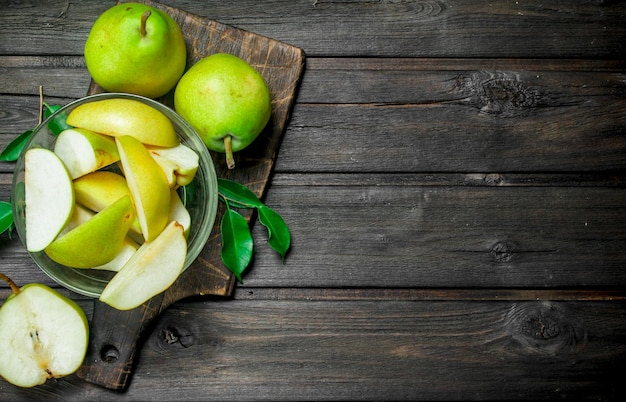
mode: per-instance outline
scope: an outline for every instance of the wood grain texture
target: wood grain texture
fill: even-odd
[[[353,295],[346,300],[266,300],[262,298],[243,300],[205,300],[175,304],[158,317],[138,356],[140,364],[134,375],[133,385],[122,395],[86,384],[74,376],[27,391],[9,388],[9,397],[66,401],[201,400],[464,400],[472,399],[525,400],[565,399],[616,400],[626,392],[620,375],[626,367],[626,328],[623,318],[625,302],[597,302],[534,300],[482,301],[430,301],[357,298]]]
[[[622,1],[391,1],[273,0],[265,1],[163,0],[163,4],[295,45],[307,52],[306,71],[263,199],[282,214],[291,229],[293,242],[285,264],[266,244],[266,231],[254,224],[255,254],[253,265],[230,297],[206,296],[178,300],[152,320],[138,343],[132,384],[121,394],[70,376],[27,391],[0,382],[3,397],[9,400],[164,400],[622,400],[626,393],[622,378],[625,367],[626,233],[625,104],[626,2]],[[52,103],[64,104],[83,95],[90,80],[82,59],[82,44],[94,19],[115,1],[0,2],[0,147],[37,120],[38,84]],[[93,320],[93,302],[59,287],[35,267],[16,238],[0,235],[0,270],[19,282],[45,282],[78,301]],[[0,163],[0,198],[8,199],[13,164]],[[10,292],[0,283],[0,300]]]
[[[253,0],[230,2],[220,1],[162,0],[164,4],[186,10],[191,13],[289,43],[301,48],[310,56],[427,57],[577,58],[581,57],[622,58],[626,53],[626,46],[623,40],[626,30],[623,17],[626,13],[624,1],[596,1],[576,0],[565,2],[548,1],[494,2],[487,0],[429,0],[389,1],[273,0],[260,2]],[[28,3],[5,0],[0,5],[3,11],[0,15],[0,54],[82,54],[83,40],[98,15],[112,5],[115,1],[84,0],[70,5],[62,0]],[[28,25],[20,17],[25,14],[32,16]]]

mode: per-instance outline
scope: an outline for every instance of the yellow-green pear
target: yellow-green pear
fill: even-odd
[[[109,165],[119,160],[119,156],[115,142],[113,138],[84,129],[77,128],[63,130],[59,135],[54,146],[54,151],[61,159],[65,164],[73,180],[74,179]]]
[[[187,245],[182,226],[175,221],[171,221],[154,241],[144,243],[113,278],[109,282],[102,291],[100,301],[120,310],[129,310],[139,306],[151,298],[164,291],[172,285],[181,273],[184,266],[187,250]]]
[[[24,156],[25,223],[26,237],[26,247],[29,252],[38,252],[47,247],[58,235],[68,222],[72,215],[75,203],[74,198],[74,192],[70,175],[64,164],[56,154],[50,150],[42,148],[30,148]]]
[[[85,43],[84,51],[85,61],[89,72],[96,83],[109,92],[122,92],[133,93],[151,98],[160,97],[173,88],[183,73],[186,65],[186,47],[181,28],[168,14],[158,9],[144,4],[132,3],[124,3],[111,7],[99,16],[93,25]]]
[[[115,172],[104,170],[99,170],[80,177],[73,182],[76,202],[93,211],[98,212],[104,209],[125,195],[132,196],[128,187],[125,177]],[[141,229],[137,215],[136,215],[130,229],[137,234],[141,234]],[[117,145],[114,143],[117,150]]]
[[[244,149],[254,141],[268,123],[271,115],[271,99],[270,90],[262,75],[253,67],[242,59],[230,54],[217,53],[202,59],[193,65],[182,77],[176,87],[174,97],[176,111],[196,130],[209,149],[225,153],[228,167],[234,168],[234,161],[232,153]]]
[[[4,302],[0,308],[0,350],[2,354],[0,361],[0,375],[10,383],[20,387],[28,388],[43,384],[49,379],[60,378],[73,373],[80,368],[86,355],[89,338],[89,327],[87,317],[81,308],[73,301],[47,286],[35,283],[26,284],[20,288],[11,280],[1,273],[0,278],[8,282],[13,292]],[[7,391],[3,385],[3,392]]]
[[[161,167],[166,175],[170,187],[173,188],[180,186],[185,186],[191,183],[195,176],[199,165],[199,156],[195,151],[183,144],[174,147],[166,148],[162,147],[146,146],[152,156]]]
[[[110,262],[121,250],[134,216],[134,212],[130,196],[125,196],[95,215],[87,221],[71,230],[51,243],[44,251],[53,261],[66,266],[76,268],[90,268]]]
[[[164,173],[143,144],[133,137],[129,136],[115,137],[127,183],[131,194],[144,239],[148,242],[153,240],[163,229],[167,225],[170,207],[170,189]]]
[[[172,123],[163,113],[149,105],[133,99],[119,98],[109,98],[81,104],[69,112],[66,122],[73,127],[84,128],[99,133],[115,137],[125,135],[133,136],[143,143],[156,146],[169,147],[177,146],[180,142]]]

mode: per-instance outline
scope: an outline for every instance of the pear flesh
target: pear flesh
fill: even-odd
[[[73,301],[44,285],[38,284],[28,284],[19,289],[18,293],[10,295],[0,309],[0,348],[2,355],[0,362],[0,375],[11,384],[22,387],[32,387],[45,383],[48,378],[59,378],[74,373],[83,363],[87,350],[89,335],[88,321],[82,309]]]
[[[129,310],[137,307],[169,288],[179,276],[183,269],[187,251],[187,244],[182,226],[177,221],[171,221],[153,241],[144,243],[115,275],[104,288],[99,300],[119,310]]]
[[[54,151],[61,159],[66,166],[72,178],[75,179],[109,165],[119,160],[119,156],[115,142],[111,137],[96,133],[85,129],[76,128],[74,129],[67,129],[60,133],[55,144]]]
[[[70,175],[63,162],[53,151],[42,148],[32,148],[27,151],[24,157],[25,168],[24,177],[26,245],[28,252],[39,252],[48,246],[58,235],[72,216],[74,205],[74,192]]]

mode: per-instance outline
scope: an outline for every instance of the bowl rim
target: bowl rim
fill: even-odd
[[[23,179],[24,155],[37,139],[37,134],[59,115],[81,104],[88,103],[100,100],[118,98],[136,100],[153,107],[166,115],[174,126],[179,138],[183,136],[180,132],[184,132],[183,140],[191,143],[199,158],[199,167],[198,172],[204,179],[203,183],[207,183],[208,195],[203,213],[203,226],[199,230],[200,236],[193,239],[194,243],[189,243],[182,273],[190,267],[204,249],[213,229],[216,220],[219,200],[218,193],[217,174],[211,154],[198,134],[193,127],[170,107],[153,99],[134,94],[115,92],[106,92],[89,95],[76,99],[59,108],[34,128],[30,137],[24,146],[23,150],[17,161],[12,178],[11,193],[11,199],[16,200],[17,186]],[[63,287],[81,295],[98,299],[102,290],[90,290],[75,284],[68,283],[44,265],[40,258],[44,254],[43,250],[35,253],[27,251],[33,262],[49,277]],[[25,236],[25,227],[18,226],[18,222],[22,223],[20,212],[20,205],[16,202],[12,202],[12,211],[15,222],[15,227],[22,244],[26,249]],[[85,269],[58,266],[68,269],[80,271]],[[116,273],[111,271],[111,276]],[[20,181],[20,172],[22,176]]]

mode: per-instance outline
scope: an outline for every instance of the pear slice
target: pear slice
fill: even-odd
[[[24,174],[26,249],[31,252],[37,252],[43,250],[55,239],[72,216],[74,205],[74,192],[70,175],[60,158],[50,150],[41,148],[32,148],[27,151],[24,157],[25,170]]]
[[[76,128],[64,130],[60,133],[55,144],[54,151],[61,159],[65,164],[73,180],[74,179],[109,165],[119,160],[119,156],[115,142],[113,138],[84,129]]]
[[[54,241],[43,250],[53,261],[66,266],[76,268],[90,268],[107,263],[114,259],[121,250],[134,216],[134,212],[130,196],[124,196],[105,209],[96,214],[92,218],[76,227]]]
[[[130,259],[120,271],[116,273],[103,290],[99,300],[119,310],[129,310],[139,306],[148,300],[164,291],[172,285],[178,277],[183,269],[187,251],[187,243],[183,231],[183,227],[175,221],[171,221],[154,241],[144,243]]]
[[[176,190],[172,189],[171,192],[171,197],[169,219],[171,222],[172,220],[176,221],[183,226],[184,230],[185,237],[188,237],[191,223],[191,217],[189,212],[185,206]]]
[[[171,188],[188,185],[194,178],[198,169],[199,163],[199,156],[195,151],[183,144],[181,144],[175,147],[167,148],[150,146],[146,146],[152,156],[163,169]]]
[[[141,142],[132,136],[119,136],[116,140],[127,183],[132,197],[143,236],[146,242],[152,241],[163,229],[167,225],[170,207],[170,189],[164,173]]]
[[[75,302],[44,285],[32,283],[19,288],[8,278],[0,273],[0,277],[10,283],[13,292],[0,308],[0,348],[2,355],[0,362],[0,375],[10,383],[22,387],[32,387],[45,383],[48,378],[59,378],[74,373],[83,363],[87,349],[89,337],[88,321],[84,312]]]
[[[76,203],[81,205],[95,212],[99,212],[125,195],[132,196],[128,187],[125,177],[114,172],[103,170],[98,170],[75,179],[73,183]],[[136,215],[130,229],[135,233],[141,235],[141,228]]]
[[[117,272],[123,267],[139,248],[140,246],[139,244],[129,237],[125,237],[122,247],[119,253],[110,261],[102,265],[92,267],[92,269],[104,270]]]
[[[84,128],[103,134],[116,137],[124,135],[133,136],[143,143],[157,146],[170,147],[176,146],[180,143],[172,122],[160,111],[148,105],[136,100],[114,98],[116,99],[107,99],[86,103],[80,105],[70,112],[67,118],[67,124],[75,127]]]

